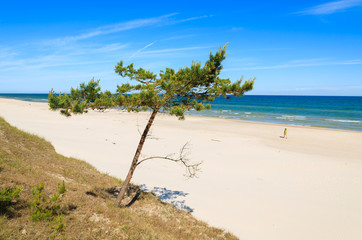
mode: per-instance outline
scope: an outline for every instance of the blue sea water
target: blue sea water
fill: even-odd
[[[222,118],[275,123],[320,127],[358,131],[362,131],[362,97],[319,96],[274,96],[248,95],[243,97],[235,97],[231,96],[229,100],[222,98],[217,98],[212,104],[211,110],[201,112],[191,111],[187,114]],[[0,97],[16,99],[35,102],[47,102],[48,94],[0,94]]]
[[[48,94],[1,94],[0,92],[0,98],[6,98],[19,100],[33,102],[47,102],[48,98]]]

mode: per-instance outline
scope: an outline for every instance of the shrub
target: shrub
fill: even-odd
[[[60,205],[61,203],[60,194],[64,193],[66,191],[65,189],[64,180],[62,184],[58,183],[58,192],[55,194],[50,198],[43,194],[44,187],[42,182],[37,186],[35,186],[32,190],[33,198],[34,198],[31,204],[33,211],[31,215],[31,219],[35,221],[42,220],[50,219],[54,217],[53,216],[61,214],[61,209]]]
[[[3,189],[0,189],[0,214],[2,215],[4,214],[8,216],[12,216],[13,214],[13,209],[11,208],[11,204],[12,206],[20,196],[22,190],[21,187],[16,188],[16,189],[8,187],[7,187]]]
[[[9,206],[13,201],[19,198],[22,190],[21,187],[19,187],[15,189],[8,187],[7,188],[0,190],[0,206],[3,207]]]
[[[66,192],[64,180],[63,179],[62,183],[58,183],[58,193],[60,194],[64,194]]]
[[[58,232],[61,232],[65,230],[65,223],[63,223],[63,215],[61,214],[59,215],[58,215],[56,219],[54,224],[53,229]]]

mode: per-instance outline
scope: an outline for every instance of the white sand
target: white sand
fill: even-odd
[[[220,227],[232,232],[241,239],[311,240],[336,239],[362,240],[362,132],[357,132],[293,126],[288,126],[288,140],[280,138],[285,126],[280,125],[188,116],[185,121],[178,121],[176,118],[159,114],[152,128],[152,139],[147,140],[143,152],[146,156],[157,155],[164,155],[175,152],[188,140],[191,144],[191,158],[195,161],[203,161],[202,168],[199,178],[186,180],[183,176],[184,170],[179,165],[161,160],[153,160],[145,163],[137,168],[132,182],[145,185],[150,188],[155,186],[189,193],[185,198],[185,204],[194,209],[194,216],[214,226]],[[90,163],[100,170],[124,179],[139,140],[140,135],[137,129],[137,122],[142,132],[149,113],[132,114],[119,111],[95,112],[66,118],[57,112],[49,111],[46,103],[32,103],[13,100],[0,99],[0,115],[13,125],[23,130],[42,136],[55,146],[56,151],[64,155],[80,158]]]

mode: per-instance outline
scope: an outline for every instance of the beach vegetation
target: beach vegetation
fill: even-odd
[[[0,190],[0,206],[7,206],[11,204],[14,201],[20,197],[21,191],[21,187],[19,187],[15,189],[8,187],[5,188]]]
[[[220,229],[212,227],[205,223],[194,218],[189,212],[180,210],[170,204],[162,203],[157,197],[150,193],[141,191],[138,200],[129,207],[125,208],[114,207],[116,196],[112,191],[119,183],[119,179],[100,172],[88,163],[72,158],[65,157],[55,152],[54,148],[50,143],[35,135],[23,132],[9,125],[0,117],[0,188],[5,202],[9,203],[7,211],[0,214],[0,239],[25,239],[29,240],[42,239],[194,239],[237,239],[235,236]],[[35,208],[48,209],[53,208],[53,216],[47,219],[33,221],[31,217]],[[40,203],[40,207],[34,207],[34,199]],[[138,189],[133,184],[131,189]],[[52,199],[59,199],[53,203]],[[60,209],[56,206],[60,204]],[[42,200],[43,196],[46,200]]]
[[[202,111],[206,109],[210,109],[210,103],[214,101],[216,97],[224,96],[230,98],[226,95],[241,96],[246,92],[252,90],[255,78],[243,82],[243,79],[233,82],[228,78],[221,78],[220,74],[223,68],[222,62],[226,59],[226,52],[227,44],[214,54],[210,52],[209,58],[204,65],[197,61],[192,63],[190,67],[186,66],[177,70],[171,68],[167,68],[158,74],[142,68],[135,68],[133,62],[126,67],[122,60],[116,65],[115,70],[120,76],[129,80],[129,82],[118,85],[116,94],[112,94],[108,91],[102,92],[99,85],[99,81],[91,80],[88,84],[83,83],[76,89],[71,88],[70,94],[56,94],[53,88],[49,93],[48,101],[51,109],[54,110],[60,109],[62,114],[69,116],[73,113],[83,113],[90,109],[95,109],[102,110],[112,107],[120,107],[129,111],[135,112],[149,110],[151,114],[142,134],[128,173],[126,178],[123,182],[122,187],[118,196],[116,203],[120,205],[129,187],[130,181],[137,166],[144,161],[159,158],[180,163],[187,169],[188,177],[194,177],[199,169],[200,163],[191,163],[186,157],[185,150],[187,150],[187,145],[181,148],[181,152],[179,156],[175,157],[165,156],[153,157],[145,159],[139,159],[146,139],[156,116],[160,112],[164,112],[177,117],[181,120],[185,119],[185,112],[193,109],[197,111]],[[136,84],[130,84],[133,80]]]
[[[15,205],[21,194],[22,188],[20,187],[14,188],[10,187],[6,187],[4,188],[0,188],[0,215],[9,216],[10,216],[13,214],[12,210],[12,205]]]
[[[32,188],[33,202],[32,200],[31,205],[33,209],[33,211],[31,215],[31,219],[35,221],[51,219],[54,216],[58,216],[60,215],[65,211],[61,209],[61,202],[63,195],[62,195],[65,191],[65,190],[64,180],[62,184],[58,183],[58,188],[57,193],[53,194],[50,198],[44,192],[44,186],[42,182],[38,185]]]

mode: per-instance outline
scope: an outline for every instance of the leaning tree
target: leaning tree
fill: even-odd
[[[76,89],[71,88],[70,94],[56,94],[52,89],[49,93],[48,103],[52,110],[60,109],[62,114],[69,116],[73,113],[83,113],[90,109],[103,110],[107,108],[118,107],[136,112],[143,110],[150,110],[151,114],[142,134],[127,176],[118,195],[116,203],[120,205],[128,188],[130,181],[137,166],[142,162],[148,159],[139,160],[140,155],[144,144],[151,127],[158,112],[166,112],[183,120],[185,111],[193,109],[200,111],[206,109],[210,109],[210,102],[214,101],[216,97],[222,96],[226,97],[227,93],[236,96],[241,96],[247,91],[252,90],[255,79],[249,79],[242,84],[242,77],[239,81],[231,82],[229,78],[224,79],[219,77],[220,73],[223,68],[222,63],[226,56],[226,50],[227,44],[213,55],[211,51],[209,58],[203,66],[198,62],[193,62],[190,67],[185,67],[178,70],[167,68],[158,75],[142,68],[135,69],[133,63],[127,66],[123,66],[123,61],[119,62],[114,69],[116,73],[131,80],[135,80],[138,84],[132,85],[128,82],[117,86],[117,91],[115,95],[108,91],[102,92],[99,86],[99,81],[91,80],[88,84],[83,83]],[[179,161],[185,165],[189,170],[191,178],[197,169],[197,164],[190,164],[183,159],[182,153],[177,160],[167,156],[162,158],[170,160]]]

